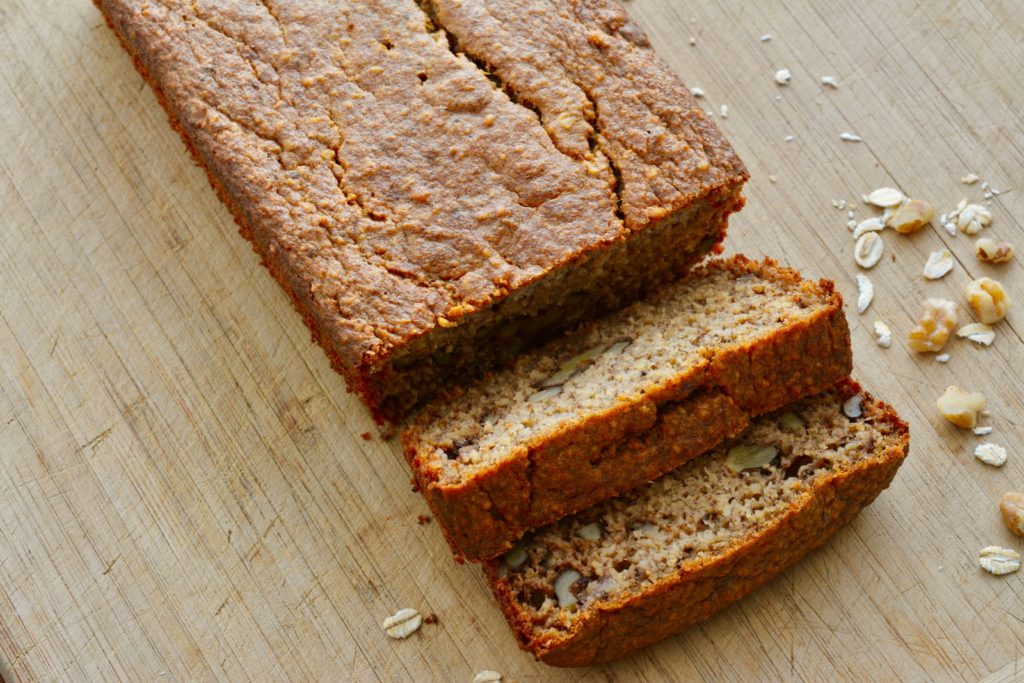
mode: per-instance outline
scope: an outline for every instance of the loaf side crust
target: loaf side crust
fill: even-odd
[[[909,450],[909,429],[889,404],[874,402],[873,419],[893,424],[899,442],[887,448],[882,457],[862,462],[854,467],[823,479],[808,497],[790,507],[784,516],[762,534],[732,549],[692,571],[667,578],[576,623],[570,632],[557,639],[535,638],[508,585],[498,574],[499,560],[483,564],[494,593],[521,646],[549,665],[568,667],[593,665],[618,659],[707,618],[766,583],[813,550],[821,546],[888,487]],[[861,393],[859,385],[849,379],[837,389],[842,396]],[[874,401],[869,394],[864,394],[868,404]]]
[[[443,34],[430,32],[426,15],[410,0],[380,0],[362,5],[209,1],[149,3],[138,0],[95,0],[220,196],[263,261],[291,298],[316,340],[379,421],[395,421],[438,388],[494,364],[574,320],[617,307],[663,281],[677,277],[722,240],[729,214],[742,207],[741,187],[747,176],[741,165],[727,177],[714,176],[686,206],[655,212],[642,230],[627,229],[618,213],[617,183],[602,151],[580,159],[558,150],[533,113],[496,89],[474,63],[450,51]],[[434,90],[406,101],[386,89],[390,78],[410,77],[418,93],[417,67]],[[384,120],[415,122],[416,157],[400,139],[410,131],[389,129]],[[515,343],[500,343],[500,333],[518,325]],[[378,96],[381,107],[361,109],[353,104]],[[629,279],[643,260],[651,267]],[[352,31],[375,34],[349,40]],[[362,115],[343,116],[352,107]]]
[[[674,382],[631,403],[622,402],[601,414],[583,415],[543,442],[520,447],[514,454],[479,474],[456,484],[440,481],[435,470],[421,464],[417,456],[422,437],[413,426],[403,434],[404,452],[414,474],[414,481],[426,499],[456,558],[478,561],[506,552],[525,533],[649,481],[701,454],[745,428],[751,418],[828,389],[852,371],[852,350],[841,296],[829,280],[810,283],[829,304],[821,312],[792,324],[772,337],[719,353],[675,378]],[[701,269],[727,268],[738,274],[770,271],[772,279],[794,283],[804,282],[798,273],[769,260],[759,263],[740,256],[703,265]]]

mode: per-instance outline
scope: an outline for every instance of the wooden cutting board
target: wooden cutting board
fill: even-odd
[[[930,228],[908,238],[887,232],[884,261],[869,273],[878,294],[866,315],[849,309],[859,379],[895,405],[912,424],[913,452],[889,491],[823,549],[747,599],[685,633],[613,665],[573,672],[547,668],[518,650],[476,567],[454,564],[436,526],[416,522],[426,511],[393,440],[383,440],[236,230],[127,58],[88,0],[0,0],[0,492],[0,658],[6,680],[472,680],[475,671],[493,669],[516,681],[563,680],[1017,680],[1024,675],[1024,572],[998,579],[979,570],[976,552],[988,544],[1022,548],[998,520],[997,499],[1007,489],[1024,489],[1024,278],[1020,259],[1001,267],[977,263],[970,239]],[[833,277],[849,302],[855,300],[853,242],[833,198],[851,201],[858,220],[874,214],[858,198],[876,186],[895,185],[948,211],[963,197],[981,200],[983,189],[959,183],[970,170],[1006,192],[992,201],[992,235],[1024,245],[1024,5],[1018,0],[764,0],[634,0],[629,6],[661,53],[689,84],[707,91],[706,103],[750,167],[749,204],[732,224],[729,250],[776,257],[812,276]],[[948,365],[908,352],[903,341],[927,295],[958,299],[964,283],[985,274],[1001,279],[1018,303],[990,349],[952,342]],[[1011,452],[1004,468],[989,468],[971,456],[978,439],[941,421],[934,399],[954,382],[988,395],[995,440]],[[389,641],[379,625],[386,616],[407,605],[439,619],[406,641]],[[930,250],[950,248],[958,264],[943,281],[926,282],[920,272]],[[874,345],[873,321],[886,320],[897,338],[891,349]],[[790,68],[793,82],[779,87],[772,75]],[[838,77],[838,90],[818,83],[825,74]],[[841,141],[844,130],[864,137],[861,143]]]

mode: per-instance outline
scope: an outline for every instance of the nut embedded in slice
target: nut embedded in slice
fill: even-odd
[[[976,256],[981,261],[994,264],[1000,264],[1005,263],[1011,260],[1014,254],[1014,248],[1012,244],[1007,242],[1002,242],[986,237],[978,239],[975,244]]]
[[[984,408],[986,400],[983,394],[975,392],[968,392],[956,386],[949,386],[946,391],[936,402],[936,406],[945,419],[957,426],[966,429],[972,429],[977,423],[978,412]]]
[[[522,565],[528,558],[523,542],[521,541],[504,555],[504,563],[510,568],[514,569]]]
[[[763,467],[771,462],[779,452],[775,446],[753,445],[739,445],[730,449],[727,455],[725,463],[728,468],[735,473],[739,473],[745,470]]]
[[[580,573],[571,569],[561,573],[555,580],[554,585],[554,591],[557,597],[559,606],[564,609],[576,605],[578,601],[576,597],[571,590],[572,585],[582,578]]]
[[[842,406],[843,413],[848,418],[852,420],[858,419],[863,415],[862,401],[862,397],[860,394],[856,394],[845,401]]]
[[[596,522],[591,523],[581,527],[577,530],[576,535],[585,540],[593,541],[600,540],[602,533],[601,526]]]
[[[937,352],[941,350],[948,340],[957,323],[957,308],[954,302],[942,299],[928,298],[923,303],[922,314],[917,326],[912,329],[908,336],[908,343],[911,349],[918,352]]]
[[[945,248],[937,251],[931,252],[923,269],[923,274],[926,279],[935,280],[942,278],[951,271],[954,266],[955,261],[953,256],[949,250]]]
[[[935,215],[935,208],[927,202],[917,199],[911,199],[900,205],[888,216],[886,224],[901,234],[907,234],[919,230],[932,221]]]
[[[806,427],[806,421],[796,413],[791,411],[783,413],[779,416],[779,424],[786,432],[796,432],[804,430]]]
[[[985,442],[977,446],[974,452],[975,457],[982,462],[991,466],[998,467],[1002,466],[1007,461],[1007,452],[1002,446],[989,442]]]
[[[994,546],[988,546],[979,551],[979,563],[982,568],[995,575],[1003,575],[1015,572],[1019,570],[1021,565],[1021,557],[1019,553],[1011,549]]]
[[[983,277],[973,281],[966,286],[965,293],[971,307],[981,322],[988,324],[993,324],[1003,319],[1008,311],[1011,302],[1003,287],[999,282],[987,277]]]
[[[1005,493],[1000,500],[1000,511],[1007,528],[1013,533],[1018,536],[1024,537],[1024,493],[1010,491]]]

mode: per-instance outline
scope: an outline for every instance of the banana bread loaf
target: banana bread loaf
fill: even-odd
[[[404,450],[417,482],[457,557],[484,559],[506,550],[525,532],[651,480],[743,429],[751,416],[773,410],[793,400],[825,390],[850,373],[852,364],[849,333],[840,298],[829,281],[812,282],[770,261],[758,263],[739,257],[698,267],[686,279],[518,358],[513,367],[475,381],[424,407],[403,433]]]
[[[765,583],[825,541],[886,488],[909,450],[909,430],[889,406],[874,400],[849,380],[827,393],[795,403],[777,414],[756,418],[740,436],[645,486],[535,532],[504,557],[484,564],[493,589],[522,647],[551,665],[578,666],[613,660],[706,618]]]
[[[378,419],[395,419],[438,388],[496,364],[579,320],[619,307],[665,281],[675,279],[722,240],[729,213],[740,208],[746,171],[726,141],[615,1],[552,4],[523,23],[517,1],[422,7],[413,0],[371,0],[356,3],[297,0],[95,0],[148,81],[264,262],[290,296],[317,340]],[[488,9],[502,26],[476,20]],[[448,32],[439,23],[450,15],[456,25]]]

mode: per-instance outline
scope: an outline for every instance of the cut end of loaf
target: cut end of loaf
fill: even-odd
[[[758,540],[776,534],[781,526],[815,528],[816,519],[806,524],[798,517],[820,493],[848,474],[890,465],[893,474],[910,441],[906,426],[887,405],[874,401],[852,382],[844,382],[831,392],[797,402],[780,411],[758,418],[738,437],[641,488],[564,519],[528,536],[510,553],[485,565],[496,593],[523,645],[543,657],[550,651],[568,650],[561,662],[597,661],[602,655],[572,653],[574,641],[587,639],[605,612],[630,608],[645,609],[643,602],[662,592],[673,591],[676,607],[687,606],[684,583],[704,577],[703,591],[722,591],[727,603],[767,580],[731,574],[730,563]],[[844,520],[829,520],[829,509],[819,515],[826,525],[815,539],[803,540],[809,550],[827,538]],[[793,556],[765,557],[757,560],[769,577],[797,558]],[[705,599],[694,598],[688,606],[695,620],[708,616],[724,603],[709,609]],[[753,452],[755,466],[737,472],[731,467]],[[851,510],[853,514],[889,482],[885,479]],[[679,628],[693,621],[676,614],[673,618]]]
[[[455,388],[488,370],[506,365],[523,352],[532,349],[573,326],[620,308],[681,276],[711,253],[719,250],[727,229],[729,216],[742,208],[744,201],[741,191],[745,176],[638,230],[625,231],[602,248],[582,249],[570,259],[535,275],[531,281],[512,291],[501,290],[486,306],[459,304],[461,312],[397,346],[386,349],[366,368],[356,368],[350,381],[377,416],[396,423],[445,389]]]
[[[407,433],[406,446],[417,460],[418,467],[430,471],[432,479],[454,487],[536,443],[542,442],[580,420],[580,415],[593,416],[667,392],[685,376],[701,372],[715,354],[771,337],[780,330],[838,307],[838,297],[829,284],[803,280],[795,272],[770,262],[758,263],[739,257],[701,267],[683,282],[667,287],[650,297],[535,352],[523,356],[512,369],[493,376],[427,408]]]

